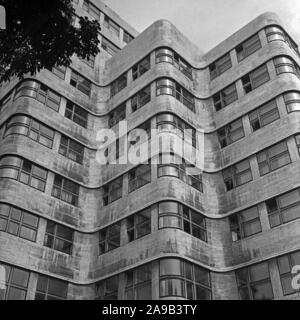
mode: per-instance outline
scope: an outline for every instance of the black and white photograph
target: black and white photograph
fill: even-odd
[[[127,319],[148,316],[179,315],[199,318],[201,308],[218,309],[218,301],[235,301],[235,305],[242,304],[241,300],[300,300],[300,56],[298,46],[300,42],[300,0],[0,0],[0,301],[0,311],[11,300],[62,300],[91,301],[98,319]],[[47,303],[35,302],[34,306],[41,304],[47,310]]]

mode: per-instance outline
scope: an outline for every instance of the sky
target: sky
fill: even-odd
[[[300,0],[101,0],[106,4],[127,22],[138,31],[141,32],[155,21],[161,19],[166,19],[170,21],[184,34],[203,51],[206,52],[224,40],[239,29],[262,13],[267,11],[271,11],[277,13],[282,21],[287,31],[300,46]]]

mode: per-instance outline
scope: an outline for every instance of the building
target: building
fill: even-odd
[[[6,281],[0,288],[0,299],[269,299],[298,299],[300,294],[291,285],[293,265],[300,265],[300,67],[298,48],[276,15],[267,13],[261,15],[207,53],[203,53],[168,21],[158,21],[139,34],[99,0],[76,0],[74,4],[77,15],[86,15],[101,21],[101,51],[97,57],[84,61],[74,57],[71,67],[43,71],[36,76],[4,84],[1,89],[0,126],[0,260],[2,275],[5,268]],[[199,176],[188,176],[186,168],[172,163],[165,165],[113,165],[111,159],[116,155],[121,158],[125,151],[112,144],[107,151],[108,164],[99,164],[97,133],[100,129],[110,128],[117,133],[120,120],[128,120],[128,131],[136,128],[151,129],[159,128],[168,136],[168,128],[176,128],[178,136],[185,127],[191,129],[190,143],[197,148],[196,129],[205,131],[205,168]],[[118,141],[118,145],[128,136],[123,135]]]

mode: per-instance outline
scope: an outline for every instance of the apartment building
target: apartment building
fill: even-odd
[[[52,300],[57,299],[192,299],[196,300],[245,299],[299,299],[299,292],[292,287],[292,267],[300,264],[300,60],[298,47],[276,15],[269,12],[261,15],[205,54],[168,21],[160,20],[139,34],[101,1],[76,0],[74,4],[77,16],[87,16],[101,23],[101,52],[96,56],[84,61],[74,56],[70,67],[59,67],[1,85],[0,94],[0,269],[5,275],[5,285],[0,286],[0,299]],[[198,131],[204,132],[204,169],[197,175],[188,174],[188,161],[179,164],[174,160],[163,164],[158,153],[158,164],[115,164],[127,151],[125,141],[133,145],[139,141],[128,140],[128,133],[137,128],[145,129],[151,142],[151,129],[158,129],[162,135],[184,137],[194,148],[199,149]],[[109,128],[121,137],[105,149],[106,164],[98,162],[99,142],[98,131]],[[119,122],[127,120],[128,132],[119,135]]]

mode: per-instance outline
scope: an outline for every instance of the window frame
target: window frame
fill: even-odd
[[[257,164],[258,162],[259,172],[261,177],[272,172],[277,170],[291,163],[292,163],[291,158],[290,151],[289,153],[288,145],[286,140],[284,140],[271,146],[261,151],[256,154]],[[274,169],[272,169],[272,164],[274,160],[277,160],[283,156],[284,156],[288,155],[289,161],[289,162]],[[285,144],[286,148],[283,152],[282,150],[279,154],[274,155],[270,155],[270,153],[274,147],[278,146],[281,144]],[[266,172],[262,173],[262,166],[266,164],[269,170]],[[260,162],[259,157],[262,157],[266,159],[261,161]],[[265,156],[262,155],[265,154]]]
[[[84,128],[87,128],[88,120],[88,111],[86,110],[74,103],[69,100],[67,100],[66,108],[64,116],[65,117],[80,126]],[[81,114],[78,113],[79,109],[80,111]],[[78,119],[81,121],[76,120],[74,119]],[[69,114],[69,115],[66,114],[70,113]],[[85,114],[85,116],[82,115]],[[77,112],[76,110],[77,108]]]
[[[269,81],[270,81],[270,75],[267,64],[265,63],[248,73],[244,76],[241,79],[244,91],[244,94],[247,94],[251,92],[264,84]],[[257,85],[256,80],[262,77],[262,75],[266,75],[267,73],[267,78],[266,76],[262,83],[261,80],[258,83]]]
[[[58,174],[55,174],[51,195],[52,196],[64,202],[74,206],[78,208],[80,189],[80,185]],[[77,189],[78,190],[73,191],[72,189],[72,191],[64,187],[67,184],[73,185],[71,186]],[[67,198],[71,196],[71,202],[64,198],[66,194]],[[61,180],[61,185],[57,184],[57,183],[58,178],[59,179]]]
[[[83,145],[76,141],[63,134],[61,134],[60,143],[58,153],[71,160],[77,163],[82,165],[83,163],[85,148]],[[72,145],[73,143],[76,147],[76,150]],[[75,160],[73,156],[73,155],[75,155]]]
[[[253,181],[253,177],[251,167],[250,161],[248,158],[241,161],[222,170],[223,178],[227,193],[228,192],[236,188],[252,181]],[[250,172],[251,179],[247,180],[247,181],[240,184],[237,184],[237,179],[242,175],[246,173],[246,172]],[[248,168],[241,171],[235,171],[237,170],[236,166],[240,165],[247,162],[248,162]],[[228,181],[231,183],[231,187],[229,189],[229,185],[225,182]],[[228,173],[228,177],[226,177],[227,171]]]
[[[232,67],[232,63],[231,59],[230,52],[229,52],[224,55],[216,60],[216,61],[209,65],[210,80],[212,81],[213,80],[228,70]],[[225,68],[224,70],[224,66],[225,64]]]
[[[48,220],[47,221],[46,230],[45,232],[43,245],[48,248],[64,253],[72,256],[74,237],[74,230],[70,228],[52,221]],[[65,229],[66,231],[71,233],[71,239],[69,239],[60,235],[61,230],[57,230],[60,228]],[[59,248],[56,240],[61,241],[68,244],[68,245],[65,250]],[[52,223],[53,229],[53,233],[50,232],[48,227],[50,224],[50,227]],[[49,246],[48,241],[52,238],[51,244]]]
[[[240,62],[257,51],[262,48],[262,46],[260,38],[258,33],[256,33],[240,44],[235,48],[237,58],[238,62]],[[254,42],[251,43],[251,40],[252,41]],[[255,41],[252,40],[255,39]]]
[[[37,238],[37,233],[39,228],[40,218],[37,216],[29,212],[10,205],[4,203],[0,203],[0,216],[0,220],[6,220],[6,227],[4,228],[0,226],[0,231],[3,232],[10,234],[15,236],[32,242],[36,242]],[[34,236],[31,240],[27,237],[22,236],[22,228],[30,229],[34,234]],[[24,222],[24,217],[25,215],[33,217],[36,219],[36,225],[31,224]],[[10,232],[9,228],[11,223],[15,225],[18,225],[17,233],[11,232]],[[14,218],[13,210],[16,210],[20,212],[19,218],[15,217]],[[3,211],[1,210],[3,206],[6,206],[8,212],[5,214],[1,213]]]

